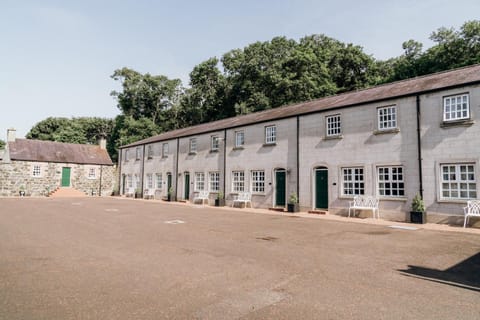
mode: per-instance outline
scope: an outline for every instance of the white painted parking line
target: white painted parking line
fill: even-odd
[[[111,208],[107,208],[109,209],[105,209],[105,211],[110,212],[118,212],[119,210],[120,209]]]
[[[72,205],[76,205],[77,206],[83,204],[79,202],[75,202],[73,203],[72,204]]]
[[[164,221],[164,223],[169,224],[181,224],[185,223],[185,221],[179,220],[171,220],[167,221]]]
[[[388,227],[396,229],[409,230],[418,230],[418,228],[414,227],[406,226],[392,225]]]

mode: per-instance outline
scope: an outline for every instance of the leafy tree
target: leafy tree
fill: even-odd
[[[5,141],[0,139],[0,150],[5,148],[5,143],[6,145]]]
[[[171,108],[177,104],[182,93],[181,81],[177,79],[170,80],[164,75],[154,76],[147,73],[143,74],[128,68],[124,68],[113,71],[114,73],[111,77],[115,80],[121,82],[122,88],[121,92],[112,91],[110,95],[117,99],[118,107],[125,116],[129,116],[134,119],[147,118],[151,119],[154,125],[162,126],[163,122],[166,120],[165,111]]]
[[[432,73],[465,66],[477,63],[480,63],[480,20],[466,21],[457,32],[454,28],[448,28],[442,27],[433,32],[429,38],[437,44],[422,53],[422,44],[413,40],[409,40],[403,43],[404,54],[395,60],[392,75],[385,81],[399,80]]]
[[[112,132],[114,123],[111,119],[92,117],[67,118],[59,117],[50,117],[39,122],[30,129],[26,136],[29,139],[46,140],[70,143],[93,144],[97,144],[99,138],[103,137],[109,140]],[[111,157],[116,157],[116,150],[108,150]]]
[[[114,163],[118,160],[118,156],[117,152],[119,147],[125,145],[156,135],[159,133],[158,127],[150,119],[143,117],[139,119],[135,119],[131,116],[119,115],[114,120],[114,126],[110,137],[107,141],[107,149]]]

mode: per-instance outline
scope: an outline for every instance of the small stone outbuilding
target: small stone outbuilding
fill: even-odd
[[[38,140],[22,139],[15,138],[15,129],[8,129],[7,134],[7,141],[3,153],[0,157],[0,196],[18,196],[22,194],[29,196],[46,196],[58,188],[73,188],[88,195],[112,195],[115,179],[115,168],[107,151],[105,139],[101,139],[98,145],[89,145],[65,143]]]

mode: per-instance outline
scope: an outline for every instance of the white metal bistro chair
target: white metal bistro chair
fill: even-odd
[[[464,228],[465,228],[468,221],[468,218],[473,216],[474,217],[480,217],[480,200],[469,200],[468,202],[467,200],[467,205],[464,209],[465,218],[464,223]]]

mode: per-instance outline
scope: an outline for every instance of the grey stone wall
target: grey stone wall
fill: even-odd
[[[114,187],[116,172],[114,166],[87,165],[59,163],[29,162],[27,161],[14,161],[7,163],[0,163],[0,196],[18,196],[21,190],[25,191],[27,196],[44,196],[61,185],[62,167],[71,167],[71,177],[70,186],[89,195],[93,194],[98,195],[100,191],[100,174],[101,176],[101,195],[111,195]],[[33,166],[40,165],[40,176],[37,177],[33,176]],[[91,167],[95,169],[95,178],[89,178],[88,175]]]

